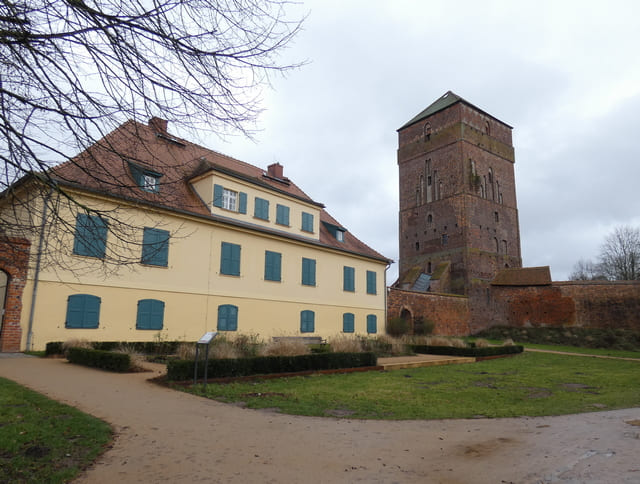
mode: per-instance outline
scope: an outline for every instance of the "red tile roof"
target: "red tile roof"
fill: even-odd
[[[319,203],[314,201],[290,180],[270,177],[265,170],[171,135],[163,130],[164,125],[156,120],[146,125],[129,120],[73,159],[53,168],[50,175],[62,185],[89,190],[117,197],[162,207],[169,210],[189,213],[214,220],[223,220],[228,223],[243,224],[214,216],[196,193],[189,182],[193,178],[209,171],[222,171],[250,182],[286,194],[317,206],[321,211],[320,221],[341,226]],[[388,262],[389,260],[365,244],[347,231],[343,242],[337,241],[324,225],[320,223],[320,245],[326,246]],[[131,163],[143,169],[160,173],[159,188],[157,193],[141,190],[131,171]],[[244,224],[257,230],[270,230],[251,224]],[[303,236],[284,235],[290,237],[308,241]]]

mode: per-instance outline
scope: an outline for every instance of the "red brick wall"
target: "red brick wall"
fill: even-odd
[[[459,336],[469,335],[469,301],[468,297],[445,295],[430,293],[420,293],[390,288],[388,294],[387,304],[388,318],[399,317],[404,309],[408,310],[414,318],[421,317],[436,322],[434,334],[440,335]]]
[[[27,277],[27,273],[30,243],[24,239],[5,237],[0,240],[0,269],[8,274],[8,280],[4,314],[0,336],[0,352],[19,352],[22,334],[20,323],[23,292]]]

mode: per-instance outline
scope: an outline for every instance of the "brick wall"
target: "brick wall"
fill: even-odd
[[[399,317],[404,310],[408,310],[413,318],[421,317],[435,322],[434,335],[463,336],[469,334],[469,301],[467,297],[426,293],[422,293],[390,288],[388,294],[387,304],[388,318]]]
[[[0,239],[0,267],[8,276],[8,280],[5,304],[5,310],[0,333],[0,352],[16,352],[20,351],[22,333],[20,324],[23,292],[27,277],[27,273],[30,243],[24,239],[5,237]]]

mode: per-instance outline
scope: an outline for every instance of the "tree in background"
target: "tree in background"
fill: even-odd
[[[601,248],[597,263],[586,260],[581,260],[576,263],[570,276],[570,280],[640,280],[640,229],[628,226],[620,226],[607,236]]]

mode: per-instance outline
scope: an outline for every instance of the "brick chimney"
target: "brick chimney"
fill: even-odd
[[[163,134],[167,134],[168,121],[164,119],[157,117],[152,117],[148,123],[149,127],[153,129],[156,133]]]
[[[283,178],[284,180],[283,173],[283,166],[279,163],[275,163],[270,165],[267,167],[267,173],[270,177],[282,180]]]

